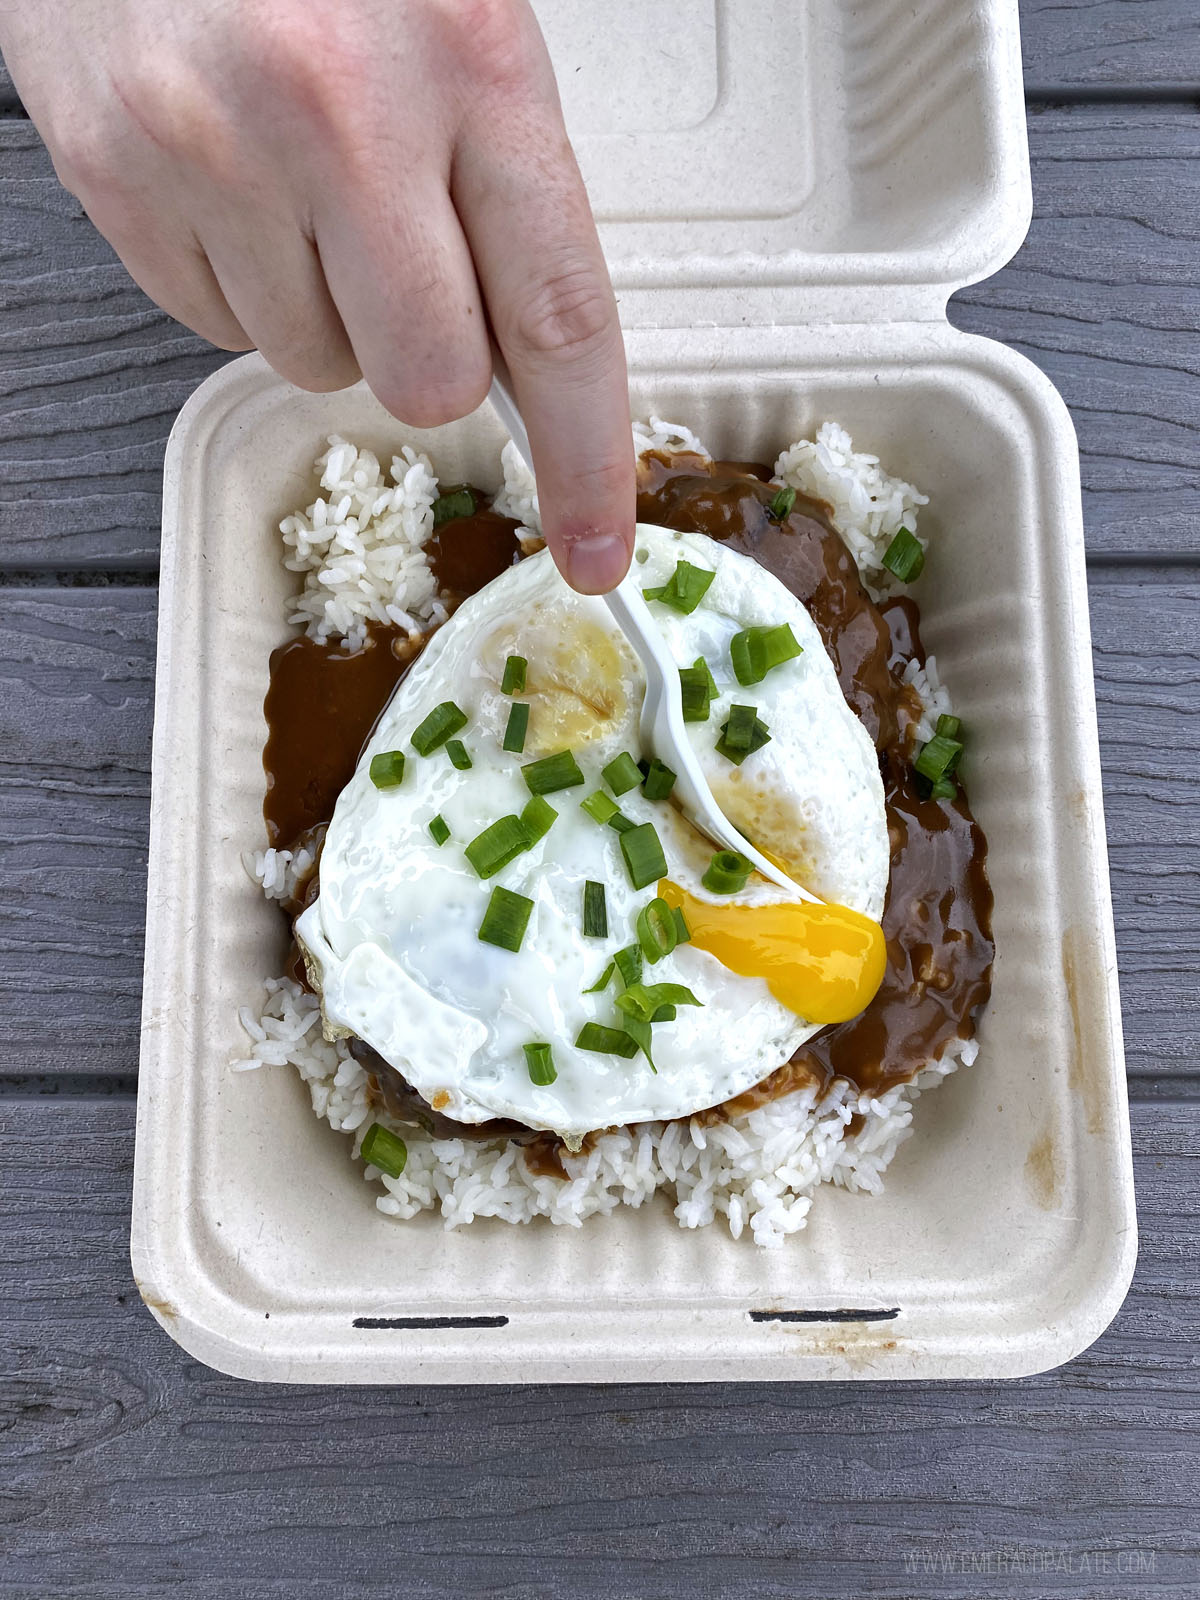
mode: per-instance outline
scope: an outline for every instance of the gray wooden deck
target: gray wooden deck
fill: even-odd
[[[899,1596],[1191,1597],[1200,1592],[1200,1271],[1200,335],[1200,6],[1196,0],[1023,0],[1036,215],[1027,244],[1007,270],[956,299],[954,321],[1017,346],[1047,370],[1069,402],[1080,434],[1097,680],[1139,1193],[1141,1253],[1132,1292],[1110,1331],[1056,1373],[1008,1384],[354,1390],[266,1388],[227,1379],[186,1358],[140,1307],[127,1258],[147,822],[160,465],[174,412],[220,357],[148,305],[54,179],[42,146],[0,73],[0,1432],[0,1597],[333,1596],[652,1597]]]

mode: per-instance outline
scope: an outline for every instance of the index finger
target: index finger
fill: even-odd
[[[635,474],[624,348],[613,292],[583,183],[556,106],[544,106],[491,131],[492,143],[469,143],[455,163],[454,199],[470,246],[496,339],[509,365],[533,452],[544,536],[563,575],[574,588],[587,593],[607,592],[625,575],[632,554],[635,519]]]

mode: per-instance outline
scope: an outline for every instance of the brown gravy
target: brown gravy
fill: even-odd
[[[846,699],[869,730],[880,754],[891,843],[891,879],[883,921],[889,964],[880,993],[857,1019],[817,1034],[796,1057],[748,1092],[706,1113],[712,1119],[740,1114],[809,1082],[825,1085],[836,1076],[876,1092],[907,1080],[953,1038],[969,1038],[990,989],[992,896],[986,873],[986,842],[961,793],[952,803],[920,796],[910,766],[918,701],[900,679],[907,660],[924,661],[914,604],[906,598],[873,604],[824,504],[801,496],[781,522],[768,511],[775,494],[767,467],[683,455],[644,457],[639,465],[638,519],[719,538],[771,570],[808,608],[837,670]],[[398,630],[378,628],[358,655],[297,638],[274,653],[265,710],[270,732],[263,758],[269,784],[264,810],[270,843],[284,847],[327,822],[375,721],[425,640],[411,642]],[[457,604],[521,557],[515,523],[486,509],[444,525],[427,544],[435,573],[450,604]],[[558,1138],[500,1119],[467,1127],[435,1111],[364,1043],[351,1046],[370,1073],[375,1092],[392,1114],[445,1137],[510,1137],[522,1143],[531,1171],[563,1176]],[[316,893],[315,872],[305,896]]]

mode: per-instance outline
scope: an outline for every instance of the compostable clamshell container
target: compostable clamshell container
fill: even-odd
[[[427,434],[395,424],[363,388],[320,397],[292,390],[251,355],[207,380],[181,411],[167,451],[145,983],[132,1251],[140,1290],[156,1318],[196,1358],[248,1379],[368,1382],[986,1377],[1042,1371],[1084,1348],[1111,1320],[1127,1288],[1136,1249],[1129,1138],[1090,656],[1076,444],[1064,404],[1036,368],[1003,347],[953,330],[944,315],[950,292],[999,268],[1020,244],[1031,211],[1015,0],[613,0],[539,5],[628,333],[632,410],[687,421],[716,454],[766,460],[829,417],[931,497],[921,520],[934,552],[917,587],[925,638],[971,731],[965,779],[990,845],[997,958],[978,1062],[923,1098],[880,1197],[821,1190],[805,1231],[768,1252],[715,1227],[680,1230],[663,1199],[571,1228],[482,1222],[448,1233],[434,1214],[399,1224],[377,1212],[342,1137],[312,1115],[305,1086],[288,1070],[228,1071],[245,1046],[236,1015],[283,966],[286,929],[243,871],[241,852],[262,845],[262,709],[270,650],[288,635],[277,519],[312,498],[311,459],[335,430],[388,456],[404,438],[429,450],[443,478],[496,484],[502,431],[489,409]]]

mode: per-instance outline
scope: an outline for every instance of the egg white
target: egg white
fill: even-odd
[[[635,917],[655,891],[630,887],[616,833],[582,811],[579,801],[603,786],[600,769],[624,749],[639,757],[640,666],[600,600],[571,592],[544,551],[504,573],[455,611],[396,689],[335,809],[320,864],[320,896],[296,923],[331,1033],[353,1033],[374,1047],[434,1106],[464,1123],[502,1116],[571,1136],[626,1122],[686,1116],[759,1083],[817,1030],[774,999],[763,980],[736,975],[707,953],[685,944],[645,972],[645,981],[685,983],[703,1003],[654,1028],[655,1075],[641,1054],[631,1060],[577,1050],[573,1042],[586,1020],[618,1025],[613,989],[588,994],[616,949],[635,941]],[[636,574],[643,587],[664,583],[681,557],[716,573],[702,605],[687,617],[656,603],[651,608],[679,666],[705,655],[720,691],[707,722],[688,725],[706,774],[731,820],[821,895],[878,919],[887,893],[888,843],[882,788],[873,743],[844,700],[831,662],[804,607],[765,568],[707,538],[639,525]],[[529,798],[520,765],[569,746],[588,781],[546,797],[559,816],[546,837],[492,878],[481,882],[462,848],[498,816],[520,811]],[[699,882],[712,850],[669,804],[649,802],[637,789],[617,801],[631,820],[655,822],[673,879],[692,894],[714,901]],[[789,622],[804,653],[744,690],[732,676],[728,641],[744,627]],[[470,718],[461,736],[475,763],[460,773],[442,749],[423,759],[409,745],[413,729],[443,700],[454,700]],[[478,941],[478,926],[496,884],[529,897],[535,904],[522,948],[514,954]],[[732,702],[754,703],[770,729],[772,740],[738,769],[714,750]],[[500,748],[512,700],[499,687],[508,654],[528,659],[529,734],[521,756]],[[606,885],[609,938],[583,937],[582,886],[590,878]],[[407,752],[402,786],[378,791],[368,777],[371,756],[395,748]],[[550,1087],[530,1083],[522,1045],[550,1042],[558,1076]],[[733,903],[768,903],[787,898],[777,887],[754,878]],[[438,848],[427,828],[440,813],[453,837]]]

